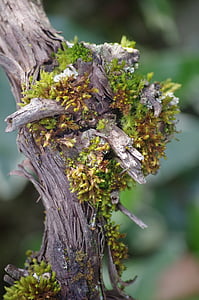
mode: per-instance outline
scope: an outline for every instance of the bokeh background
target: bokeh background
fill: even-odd
[[[140,72],[145,73],[153,71],[155,80],[162,80],[169,78],[183,85],[176,94],[180,99],[181,112],[177,126],[180,132],[172,142],[168,144],[167,155],[167,160],[161,162],[161,169],[157,175],[149,177],[147,184],[122,193],[121,197],[123,204],[140,217],[150,226],[144,230],[140,229],[123,215],[116,213],[113,217],[121,226],[122,231],[127,233],[126,242],[129,247],[129,258],[126,263],[127,269],[124,273],[123,279],[128,279],[138,275],[136,282],[131,286],[127,288],[127,292],[139,300],[199,300],[199,117],[199,4],[198,0],[95,0],[45,0],[44,5],[47,13],[53,26],[62,33],[67,40],[71,40],[76,36],[81,40],[97,43],[112,42],[119,42],[123,34],[136,42],[141,54],[140,65]],[[23,158],[19,155],[16,145],[16,134],[4,133],[6,125],[4,121],[5,117],[15,110],[14,100],[5,74],[0,69],[0,273],[1,277],[0,290],[1,298],[3,293],[3,268],[9,263],[19,266],[23,266],[26,249],[38,250],[41,243],[44,217],[42,203],[37,202],[38,196],[32,185],[23,179],[15,176],[8,176],[9,172],[14,169]],[[107,279],[106,269],[104,275]]]

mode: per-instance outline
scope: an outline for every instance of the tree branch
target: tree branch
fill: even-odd
[[[138,65],[139,53],[133,43],[125,39],[119,44],[107,44],[99,45],[83,43],[63,43],[63,39],[50,25],[39,0],[1,0],[0,11],[0,64],[5,70],[11,83],[18,110],[6,118],[8,132],[18,129],[17,145],[19,149],[27,158],[13,174],[24,176],[32,182],[40,194],[46,215],[43,239],[40,251],[30,257],[39,263],[48,262],[56,273],[56,279],[61,289],[57,297],[62,300],[99,299],[132,299],[125,295],[123,289],[129,282],[124,282],[119,278],[124,268],[122,260],[127,257],[127,247],[120,241],[122,236],[111,219],[112,212],[118,209],[142,228],[148,227],[143,222],[119,203],[118,191],[125,189],[132,180],[142,184],[146,182],[145,176],[150,173],[154,174],[159,167],[159,159],[164,156],[165,144],[175,130],[173,122],[177,108],[172,85],[163,85],[150,83],[150,76],[142,77],[134,73]],[[103,255],[106,247],[108,250],[109,272],[113,290],[106,292],[101,274]],[[8,268],[7,280],[11,282],[16,276],[29,277],[19,270]],[[40,282],[36,273],[37,287]],[[44,295],[44,299],[52,297]]]
[[[53,100],[49,99],[42,99],[34,98],[32,99],[31,99],[30,103],[20,109],[7,117],[5,120],[6,121],[8,125],[5,131],[7,132],[11,132],[22,127],[24,125],[29,124],[27,123],[38,121],[44,118],[49,117],[56,115],[64,114],[65,110],[64,108]]]

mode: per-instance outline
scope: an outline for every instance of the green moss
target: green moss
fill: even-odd
[[[128,247],[123,243],[121,239],[125,238],[125,234],[120,233],[120,226],[111,221],[109,221],[105,226],[105,234],[107,243],[110,248],[113,261],[113,262],[115,265],[119,276],[121,276],[123,271],[127,268],[125,266],[122,262],[126,259],[128,258]]]
[[[86,75],[81,78],[78,82],[74,82],[74,76],[66,77],[62,78],[60,81],[56,82],[53,79],[53,73],[48,73],[44,71],[41,71],[41,76],[40,80],[33,84],[32,84],[30,89],[23,92],[24,96],[22,100],[25,104],[29,103],[32,98],[39,98],[52,99],[58,102],[63,106],[64,106],[66,110],[70,108],[74,111],[84,110],[84,112],[88,110],[88,108],[85,101],[91,98],[93,92],[97,91],[89,87],[89,80]]]
[[[113,190],[124,190],[132,180],[128,175],[124,173],[122,175],[122,170],[118,162],[113,158],[109,158],[109,160],[104,159],[105,154],[110,152],[110,147],[107,143],[103,143],[99,137],[97,137],[92,139],[88,148],[83,149],[76,160],[69,160],[69,166],[67,169],[67,176],[71,185],[71,191],[76,193],[81,202],[88,201],[91,205],[97,209],[97,218],[103,217],[107,225],[105,227],[105,236],[112,253],[114,262],[117,266],[118,272],[121,273],[124,268],[123,261],[127,256],[127,247],[120,241],[123,235],[119,233],[117,226],[113,225],[111,220],[112,212],[116,209],[116,205],[111,202],[110,195]]]
[[[121,114],[121,126],[124,131],[129,137],[133,138],[134,147],[140,151],[144,157],[144,161],[142,161],[142,168],[145,175],[150,174],[155,174],[159,168],[160,164],[160,158],[165,157],[166,144],[170,139],[172,135],[176,132],[175,123],[176,115],[179,111],[177,100],[173,93],[178,89],[180,85],[173,83],[169,80],[159,83],[159,99],[155,100],[160,102],[162,107],[160,115],[158,117],[154,115],[153,109],[140,101],[142,92],[152,79],[154,73],[150,73],[145,76],[141,75],[134,69],[129,71],[124,61],[120,62],[113,60],[106,68],[107,75],[109,79],[111,87],[114,93],[113,100],[111,107],[118,110]]]
[[[27,104],[29,103],[31,99],[36,98],[43,98],[48,99],[49,97],[49,91],[51,90],[54,83],[54,76],[53,72],[51,73],[46,72],[43,70],[41,70],[40,73],[40,80],[35,83],[30,81],[30,89],[26,90],[25,91],[23,87],[23,93],[24,97],[20,100],[22,100],[22,103]]]
[[[131,137],[134,139],[134,146],[143,154],[144,158],[142,165],[143,171],[145,175],[150,174],[155,174],[160,166],[160,158],[166,158],[165,152],[166,148],[166,144],[170,141],[171,137],[177,132],[175,125],[176,114],[180,113],[177,101],[179,99],[174,96],[173,91],[179,88],[179,85],[168,81],[164,81],[166,82],[160,83],[160,97],[162,108],[160,115],[157,117],[154,115],[153,110],[148,109],[145,104],[140,103],[140,102],[132,106],[129,114],[123,116],[121,122],[123,130]]]
[[[130,50],[130,48],[134,49],[136,44],[136,43],[137,42],[128,40],[126,36],[122,36],[121,43],[120,41],[121,46],[125,48],[129,48]]]
[[[98,122],[96,129],[99,130],[103,130],[105,128],[107,121],[106,119],[100,119]]]
[[[60,286],[56,279],[56,274],[52,270],[50,265],[43,261],[39,262],[35,258],[28,266],[28,271],[29,275],[25,277],[21,277],[19,281],[17,281],[10,287],[5,287],[6,291],[3,300],[26,300],[31,299],[29,300],[48,299],[53,300],[58,299],[57,296],[60,290]]]
[[[27,126],[32,133],[37,144],[42,146],[45,147],[56,142],[57,144],[61,143],[69,146],[70,148],[71,141],[74,145],[74,139],[70,138],[65,138],[60,139],[60,134],[62,134],[71,130],[78,130],[79,126],[72,120],[71,116],[69,116],[64,114],[59,116],[53,117],[45,118],[37,122],[27,124]]]
[[[146,82],[145,77],[141,75],[136,73],[135,70],[131,71],[125,70],[126,65],[124,61],[119,63],[117,59],[113,59],[111,63],[107,65],[106,69],[110,84],[114,94],[113,97],[113,101],[110,107],[120,110],[122,114],[127,114],[133,109],[131,105],[136,106],[139,101],[139,97],[142,90]]]
[[[71,191],[76,194],[80,202],[87,202],[96,210],[96,217],[90,220],[90,224],[100,223],[102,218],[105,225],[103,229],[106,241],[110,248],[114,262],[120,275],[124,269],[123,261],[127,256],[127,248],[121,240],[123,236],[119,231],[119,227],[111,221],[112,212],[117,209],[117,205],[111,202],[111,192],[120,191],[128,187],[133,181],[127,173],[121,169],[110,146],[103,138],[97,137],[92,138],[88,147],[83,149],[77,154],[76,139],[80,138],[83,131],[90,128],[89,120],[96,119],[97,126],[92,124],[92,128],[103,132],[106,126],[106,118],[91,110],[88,105],[96,92],[95,86],[91,88],[89,74],[85,74],[79,78],[75,72],[69,72],[70,76],[64,76],[63,71],[80,59],[86,62],[93,60],[91,51],[82,44],[76,41],[70,48],[65,42],[55,55],[58,66],[50,73],[41,70],[39,81],[30,81],[30,89],[24,91],[23,104],[29,103],[32,98],[40,98],[53,99],[65,108],[65,114],[41,120],[27,125],[37,143],[43,147],[55,145],[66,163],[66,175],[70,181]],[[159,83],[154,83],[157,93],[152,100],[161,105],[160,113],[155,114],[153,104],[142,101],[142,95],[146,87],[151,87],[153,74],[139,75],[136,64],[129,66],[127,62],[114,59],[110,62],[104,62],[105,70],[113,96],[110,103],[110,109],[106,115],[108,119],[108,113],[115,114],[115,125],[119,126],[133,141],[133,146],[145,157],[141,162],[144,175],[157,173],[160,163],[160,158],[165,156],[166,145],[176,131],[175,124],[176,115],[179,111],[177,99],[174,94],[179,85],[173,83],[169,80]],[[121,46],[129,53],[134,51],[135,42],[131,42],[124,36],[121,41]],[[69,158],[62,149],[62,145],[68,148],[76,147],[76,154]],[[61,73],[59,80],[55,80],[55,76]],[[75,135],[76,129],[79,134]]]
[[[55,55],[59,65],[58,69],[61,71],[63,71],[67,66],[67,65],[75,63],[77,60],[77,59],[81,58],[83,61],[87,62],[92,60],[92,54],[90,50],[83,45],[83,43],[81,43],[75,42],[73,46],[71,47],[67,46],[67,44],[66,43],[62,43],[62,45],[63,49],[58,49],[58,51]]]
[[[62,135],[69,130],[78,130],[79,126],[73,119],[73,115],[78,112],[81,112],[82,116],[86,119],[91,114],[91,110],[88,109],[87,102],[92,96],[92,94],[96,90],[89,87],[89,80],[86,75],[81,78],[78,83],[74,82],[73,76],[64,78],[57,82],[51,81],[52,75],[43,71],[41,71],[42,76],[41,80],[32,85],[30,90],[24,92],[25,95],[23,99],[24,103],[29,103],[31,99],[35,97],[40,98],[52,99],[61,104],[65,109],[67,114],[63,114],[62,116],[58,116],[45,118],[37,122],[32,123],[28,125],[29,129],[33,132],[36,142],[43,146],[47,146],[50,140],[52,142],[57,141],[58,143],[57,137],[59,137],[62,132]],[[48,78],[44,85],[44,78]]]

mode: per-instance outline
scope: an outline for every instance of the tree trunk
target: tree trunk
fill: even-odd
[[[75,194],[71,193],[68,181],[65,172],[66,167],[63,160],[58,152],[49,147],[41,148],[36,144],[32,135],[24,125],[19,131],[17,141],[19,150],[28,158],[29,164],[33,169],[37,179],[25,169],[25,164],[19,166],[18,174],[22,173],[31,180],[41,195],[46,215],[45,228],[41,250],[38,254],[38,260],[44,259],[50,263],[61,286],[61,299],[99,299],[101,277],[100,279],[101,257],[99,251],[103,251],[102,234],[99,230],[91,230],[89,227],[89,221],[92,217],[94,211],[88,205],[80,203]],[[0,64],[4,69],[10,81],[17,105],[20,102],[22,89],[22,85],[29,86],[29,79],[31,75],[37,80],[41,66],[46,70],[53,70],[53,63],[52,52],[56,52],[61,46],[63,39],[50,25],[44,13],[40,0],[0,0]]]

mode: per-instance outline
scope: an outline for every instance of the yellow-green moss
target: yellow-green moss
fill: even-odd
[[[131,71],[127,70],[125,61],[119,62],[115,58],[111,63],[107,64],[106,69],[107,75],[109,79],[111,87],[114,93],[113,100],[111,107],[119,111],[121,115],[120,123],[122,128],[126,134],[133,139],[133,144],[135,148],[141,152],[144,157],[142,164],[142,169],[145,175],[151,174],[155,174],[159,168],[160,164],[160,158],[166,157],[165,153],[166,145],[176,131],[175,124],[176,115],[179,111],[177,99],[173,93],[179,88],[180,84],[173,83],[169,80],[158,83],[159,87],[159,98],[156,99],[162,107],[160,115],[156,116],[154,113],[153,108],[147,107],[146,103],[141,103],[140,99],[143,90],[149,83],[152,79],[154,73],[150,73],[145,76],[138,74],[135,68]]]
[[[108,63],[106,67],[107,77],[108,75],[110,85],[113,91],[113,101],[110,107],[117,109],[121,111],[121,113],[125,115],[129,113],[132,108],[132,105],[136,106],[139,100],[140,93],[143,88],[146,81],[145,77],[141,75],[136,73],[135,70],[130,72],[125,70],[126,65],[125,61],[120,62],[119,63],[117,59],[113,59],[109,65]]]
[[[121,41],[120,43],[122,47],[132,49],[136,48],[135,47],[136,43],[137,42],[128,40],[126,36],[122,36]]]
[[[28,263],[28,271],[29,275],[25,277],[21,277],[19,281],[15,281],[14,285],[10,287],[5,287],[6,291],[3,299],[6,300],[29,300],[27,299],[34,300],[39,300],[39,299],[43,300],[47,299],[52,300],[58,299],[57,296],[60,290],[60,286],[56,279],[56,274],[52,270],[50,265],[43,261],[39,262],[34,258],[29,265]]]
[[[96,90],[89,87],[89,81],[88,76],[84,76],[77,82],[75,81],[73,76],[64,77],[57,82],[54,81],[52,73],[48,73],[44,71],[41,71],[40,80],[31,85],[30,89],[23,92],[24,96],[22,100],[25,104],[29,103],[32,98],[39,98],[52,99],[61,104],[67,111],[70,107],[74,111],[82,110],[84,111],[88,110],[85,100],[90,99],[93,92],[96,92]]]
[[[154,108],[141,101],[143,91],[151,82],[154,73],[149,73],[145,76],[137,73],[137,64],[130,66],[124,61],[113,59],[112,61],[104,62],[105,70],[113,96],[110,103],[110,114],[115,113],[116,124],[133,140],[133,146],[143,155],[142,170],[145,175],[155,174],[159,167],[160,158],[165,156],[166,144],[176,131],[175,124],[175,118],[179,110],[176,98],[173,93],[180,86],[169,81],[155,83],[158,91],[155,99],[161,106],[160,114],[154,114]],[[85,74],[79,78],[75,72],[68,76],[61,76],[57,82],[54,77],[61,74],[70,64],[74,69],[75,64],[79,58],[85,62],[92,61],[92,52],[82,44],[76,41],[73,45],[64,44],[54,56],[58,64],[50,74],[41,69],[39,80],[35,82],[31,80],[29,89],[24,91],[23,103],[28,104],[32,98],[40,98],[53,99],[65,108],[65,114],[41,120],[27,125],[37,143],[44,147],[50,145],[64,145],[69,148],[76,147],[76,136],[68,133],[79,131],[81,135],[84,130],[89,128],[88,124],[82,125],[89,119],[96,118],[95,129],[100,131],[104,129],[107,121],[105,117],[88,108],[88,103],[98,90],[90,86],[89,74]],[[71,191],[76,194],[80,202],[88,202],[96,209],[96,215],[90,223],[97,222],[103,218],[105,225],[103,229],[107,244],[109,245],[114,262],[120,275],[124,268],[123,261],[127,256],[127,248],[121,240],[123,236],[119,231],[119,227],[111,221],[112,212],[117,209],[117,205],[111,202],[111,192],[120,191],[128,187],[130,183],[134,182],[126,172],[122,170],[109,145],[104,139],[98,136],[91,139],[89,146],[81,150],[79,154],[72,158],[64,157],[64,152],[60,150],[60,154],[66,161],[66,175],[70,181]],[[129,53],[134,51],[135,42],[128,41],[124,36],[121,41],[121,46]],[[92,230],[96,227],[92,225]]]
[[[128,247],[123,243],[121,239],[125,238],[125,234],[120,233],[120,226],[111,221],[109,221],[105,226],[105,234],[107,243],[110,248],[113,261],[113,262],[115,265],[119,276],[121,276],[123,271],[127,268],[125,266],[123,263],[124,260],[128,258]]]
[[[34,133],[35,139],[38,144],[45,146],[49,144],[49,141],[55,141],[55,137],[69,130],[79,130],[79,125],[73,121],[73,114],[80,111],[83,116],[85,120],[91,112],[88,108],[86,102],[92,97],[92,93],[96,91],[96,90],[89,87],[89,80],[86,75],[81,78],[77,84],[74,80],[73,76],[64,78],[57,82],[51,82],[51,73],[49,74],[43,71],[41,73],[41,80],[32,85],[31,89],[23,93],[25,94],[23,99],[24,103],[28,103],[32,98],[41,98],[52,99],[61,104],[66,110],[66,114],[60,116],[52,117],[45,118],[37,122],[32,123],[28,124],[28,128]],[[49,78],[45,83],[43,82],[44,78]]]
[[[72,143],[73,145],[75,144],[75,140],[71,138],[66,138],[60,139],[60,134],[71,130],[78,130],[79,126],[72,120],[70,116],[64,115],[60,115],[60,116],[45,118],[37,122],[27,124],[27,126],[32,133],[37,144],[42,146],[45,147],[51,144],[51,145],[56,143],[54,142],[65,144],[66,146]]]
[[[156,173],[160,166],[160,158],[166,158],[165,152],[166,148],[166,145],[170,140],[176,131],[175,124],[176,114],[179,114],[179,109],[178,104],[172,103],[176,98],[172,92],[179,88],[179,85],[166,80],[165,82],[160,83],[161,100],[162,110],[159,116],[155,117],[153,110],[148,109],[145,104],[140,103],[140,102],[133,106],[133,110],[131,109],[130,113],[126,115],[124,114],[121,120],[122,128],[128,135],[134,139],[134,144],[135,148],[139,150],[145,158],[142,164],[143,171],[145,175],[152,174]]]
[[[99,137],[96,137],[91,140],[90,146],[82,151],[76,160],[69,160],[69,166],[67,169],[67,176],[70,182],[72,192],[76,192],[78,197],[81,202],[88,201],[91,205],[97,209],[97,218],[103,217],[106,223],[104,230],[104,232],[107,242],[110,247],[113,258],[113,262],[116,264],[118,272],[121,274],[122,270],[124,270],[123,260],[127,257],[127,248],[121,240],[124,236],[119,231],[119,227],[113,224],[111,220],[112,213],[116,208],[116,204],[111,203],[110,195],[113,190],[124,190],[132,180],[131,177],[124,173],[122,175],[122,170],[118,162],[113,158],[108,160],[104,159],[104,154],[110,152],[110,147],[107,143],[103,143]],[[91,226],[95,227],[95,223]]]
[[[59,65],[58,68],[61,72],[62,71],[66,68],[67,65],[75,63],[78,60],[76,59],[81,59],[86,62],[93,60],[92,59],[92,54],[90,50],[83,45],[84,44],[80,42],[80,43],[76,41],[71,48],[66,43],[62,43],[63,50],[62,48],[58,49],[58,51],[55,55]]]

